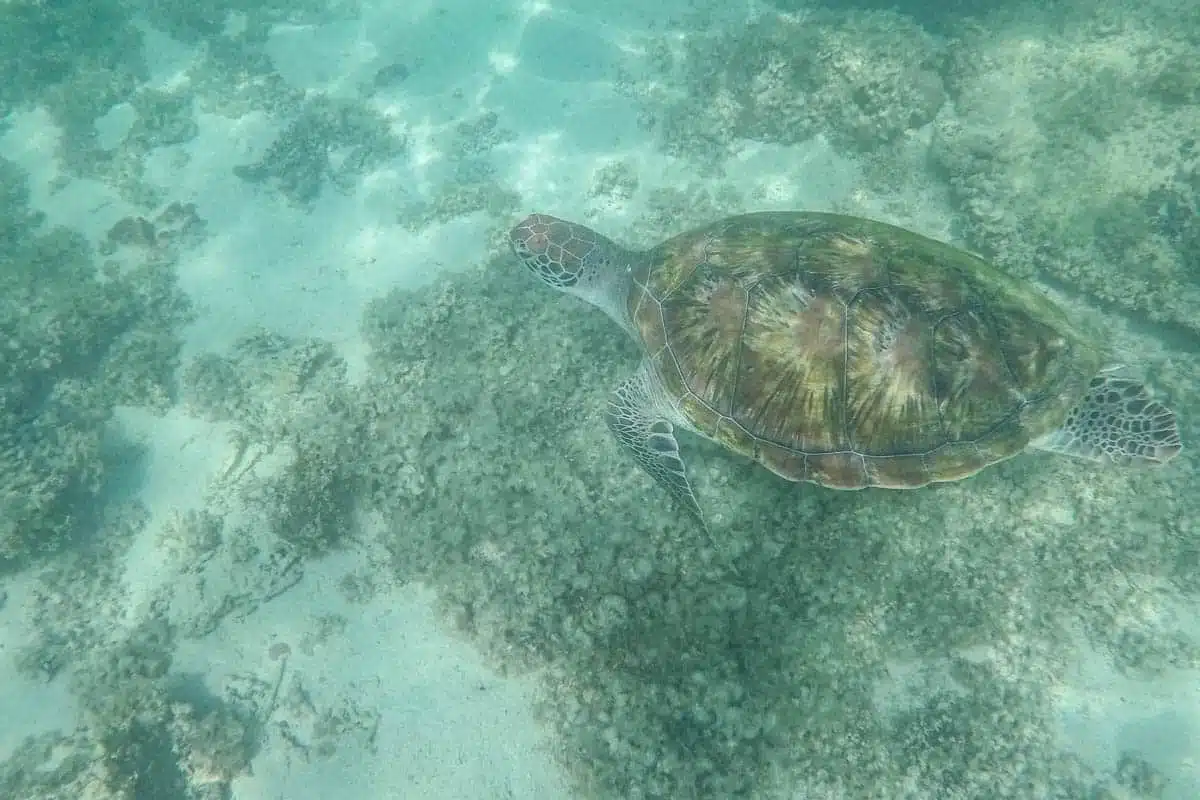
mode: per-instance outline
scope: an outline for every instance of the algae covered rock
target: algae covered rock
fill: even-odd
[[[648,113],[669,151],[685,152],[730,144],[738,138],[792,145],[822,133],[841,149],[869,152],[929,123],[947,98],[941,74],[945,45],[905,16],[881,11],[862,12],[824,11],[801,15],[764,13],[756,20],[729,31],[687,37],[681,52],[661,55],[674,81],[683,87],[682,96],[652,96]]]
[[[6,193],[0,215],[11,223],[0,235],[0,332],[5,345],[0,355],[0,570],[11,568],[32,557],[55,550],[71,536],[89,528],[88,514],[100,504],[109,472],[129,458],[130,445],[111,435],[108,423],[116,403],[163,408],[169,401],[181,342],[178,330],[190,319],[190,304],[175,283],[174,263],[181,249],[194,244],[195,238],[178,239],[171,232],[193,217],[167,209],[144,224],[165,235],[103,263],[83,236],[64,228],[46,228],[28,208],[23,176],[11,163],[0,160]]]
[[[1195,91],[1179,72],[1180,59],[1195,61],[1200,32],[1132,11],[1116,23],[1099,14],[1079,13],[1060,29],[1046,28],[1032,32],[1024,22],[1003,20],[956,43],[949,85],[954,102],[937,120],[931,155],[963,208],[968,240],[1016,274],[1039,275],[1053,282],[1077,287],[1096,301],[1152,321],[1200,333],[1200,274],[1197,270],[1195,215],[1200,154],[1194,133],[1200,128],[1200,106],[1189,100]]]

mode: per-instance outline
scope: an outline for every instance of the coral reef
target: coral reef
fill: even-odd
[[[327,343],[308,341],[294,342],[263,330],[244,335],[229,356],[205,355],[188,366],[183,379],[183,397],[194,411],[210,419],[233,422],[239,448],[220,479],[261,515],[262,523],[301,558],[321,554],[343,542],[354,528],[354,508],[364,480],[358,465],[367,430],[352,390],[345,382],[345,363]],[[259,477],[254,464],[269,453],[282,466]]]
[[[888,12],[823,11],[799,16],[768,13],[736,30],[688,37],[681,53],[657,43],[662,69],[670,76],[659,85],[683,88],[682,96],[667,90],[651,92],[645,99],[645,116],[658,132],[668,152],[693,156],[726,148],[739,139],[793,144],[823,133],[838,146],[854,152],[869,151],[892,142],[931,121],[946,99],[942,76],[945,46],[906,17]]]
[[[313,97],[285,84],[262,48],[272,26],[284,21],[295,24],[344,18],[350,11],[340,3],[251,3],[240,0],[212,0],[201,3],[156,3],[144,8],[112,0],[78,6],[18,0],[0,5],[0,29],[4,29],[4,58],[0,58],[0,121],[10,112],[44,107],[61,132],[56,148],[66,175],[99,179],[118,190],[126,201],[149,211],[167,202],[164,191],[145,180],[145,158],[154,150],[187,142],[197,134],[196,110],[207,110],[238,117],[252,110],[267,110],[293,121],[260,162],[242,167],[247,179],[271,182],[293,202],[308,203],[326,182],[343,187],[353,176],[403,149],[403,141],[360,100]],[[169,47],[193,47],[170,86],[148,85],[147,45],[169,37]],[[108,141],[100,133],[112,113],[133,118]]]
[[[146,78],[146,68],[142,58],[141,34],[120,0],[99,0],[84,8],[35,0],[17,0],[0,5],[0,30],[4,30],[4,58],[0,58],[0,119],[13,110],[35,104],[50,106],[60,123],[70,131],[83,134],[95,119]],[[106,36],[96,36],[97,29],[104,29]]]
[[[977,15],[1012,3],[1007,0],[839,0],[835,3],[827,0],[766,0],[767,4],[779,10],[795,13],[809,12],[832,6],[847,9],[870,10],[886,10],[900,13],[910,17],[927,30],[941,34],[952,34],[971,22]]]
[[[1152,321],[1200,334],[1200,274],[1197,270],[1195,215],[1200,157],[1193,134],[1200,124],[1200,87],[1191,64],[1200,41],[1196,27],[1177,26],[1175,16],[1130,11],[1114,16],[1091,8],[1068,17],[1063,25],[1031,29],[1028,20],[1001,18],[956,44],[947,83],[955,104],[938,118],[931,155],[952,187],[961,206],[968,240],[1016,274],[1033,275],[1078,289],[1104,305]]]
[[[458,122],[449,133],[441,167],[427,196],[406,204],[398,215],[398,221],[409,230],[416,231],[474,213],[483,212],[493,219],[506,219],[515,214],[520,206],[520,196],[497,180],[495,168],[487,157],[491,150],[512,140],[516,133],[501,126],[497,113],[486,112]]]
[[[245,770],[257,749],[265,720],[252,706],[211,695],[204,687],[170,672],[176,627],[164,616],[165,603],[157,603],[130,628],[124,623],[124,558],[133,540],[146,527],[146,512],[135,505],[112,509],[99,524],[104,533],[95,549],[70,552],[41,572],[30,599],[29,618],[37,637],[18,654],[18,663],[27,675],[48,680],[65,671],[82,711],[74,730],[28,737],[0,767],[0,796],[38,800],[69,797],[114,800],[148,797],[212,800],[228,797],[229,781]]]
[[[58,548],[71,536],[90,529],[86,510],[100,506],[107,475],[126,454],[127,446],[109,438],[107,424],[116,403],[164,408],[169,402],[180,346],[179,329],[192,318],[189,304],[176,285],[173,267],[180,253],[203,235],[203,225],[189,208],[174,205],[146,218],[122,220],[110,234],[109,258],[101,263],[83,236],[63,228],[45,228],[28,208],[23,176],[11,163],[0,161],[9,189],[1,215],[11,223],[0,240],[0,258],[6,265],[0,276],[0,319],[7,347],[0,368],[0,567],[5,571]],[[121,247],[138,230],[141,239]]]
[[[268,184],[293,203],[302,206],[312,204],[326,184],[348,191],[361,175],[403,152],[406,144],[385,118],[360,103],[317,97],[305,104],[296,117],[272,144],[257,163],[234,167],[234,173],[248,182]]]

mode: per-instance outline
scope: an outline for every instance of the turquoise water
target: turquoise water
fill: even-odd
[[[1200,9],[1192,1],[890,4],[555,2],[43,2],[7,0],[0,16],[0,798],[463,798],[1192,798],[1200,796],[1200,512],[1194,451],[1200,410]],[[707,531],[650,480],[604,425],[609,392],[637,369],[639,348],[598,310],[539,285],[508,251],[507,231],[531,211],[572,219],[634,249],[745,210],[827,210],[883,220],[975,251],[1055,300],[1177,415],[1184,451],[1161,469],[1129,469],[1028,452],[964,480],[914,491],[841,492],[788,482],[696,435],[678,437]]]

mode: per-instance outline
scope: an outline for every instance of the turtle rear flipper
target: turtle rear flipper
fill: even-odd
[[[639,465],[705,526],[703,515],[689,481],[679,450],[672,423],[664,414],[663,403],[657,399],[661,394],[661,389],[656,392],[657,380],[650,366],[644,363],[637,373],[618,387],[611,396],[607,416],[608,426],[618,441],[632,452]]]
[[[1170,460],[1181,450],[1181,442],[1173,413],[1165,406],[1152,398],[1142,384],[1134,380],[1102,374],[1093,379],[1081,400],[1070,412],[1060,428],[1035,440],[1030,444],[1035,448],[1095,461],[1128,465],[1158,465]]]

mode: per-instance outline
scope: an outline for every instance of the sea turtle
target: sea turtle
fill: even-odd
[[[911,488],[964,478],[1029,447],[1118,464],[1162,464],[1182,448],[1173,414],[1137,381],[1105,367],[1105,349],[1047,297],[970,253],[889,224],[845,215],[809,212],[761,212],[735,216],[676,236],[645,252],[627,249],[584,226],[536,213],[512,228],[509,241],[517,257],[543,281],[602,309],[641,345],[643,363],[612,395],[606,419],[612,432],[647,472],[704,524],[677,445],[676,428],[688,429],[743,454],[785,478],[841,489]]]

